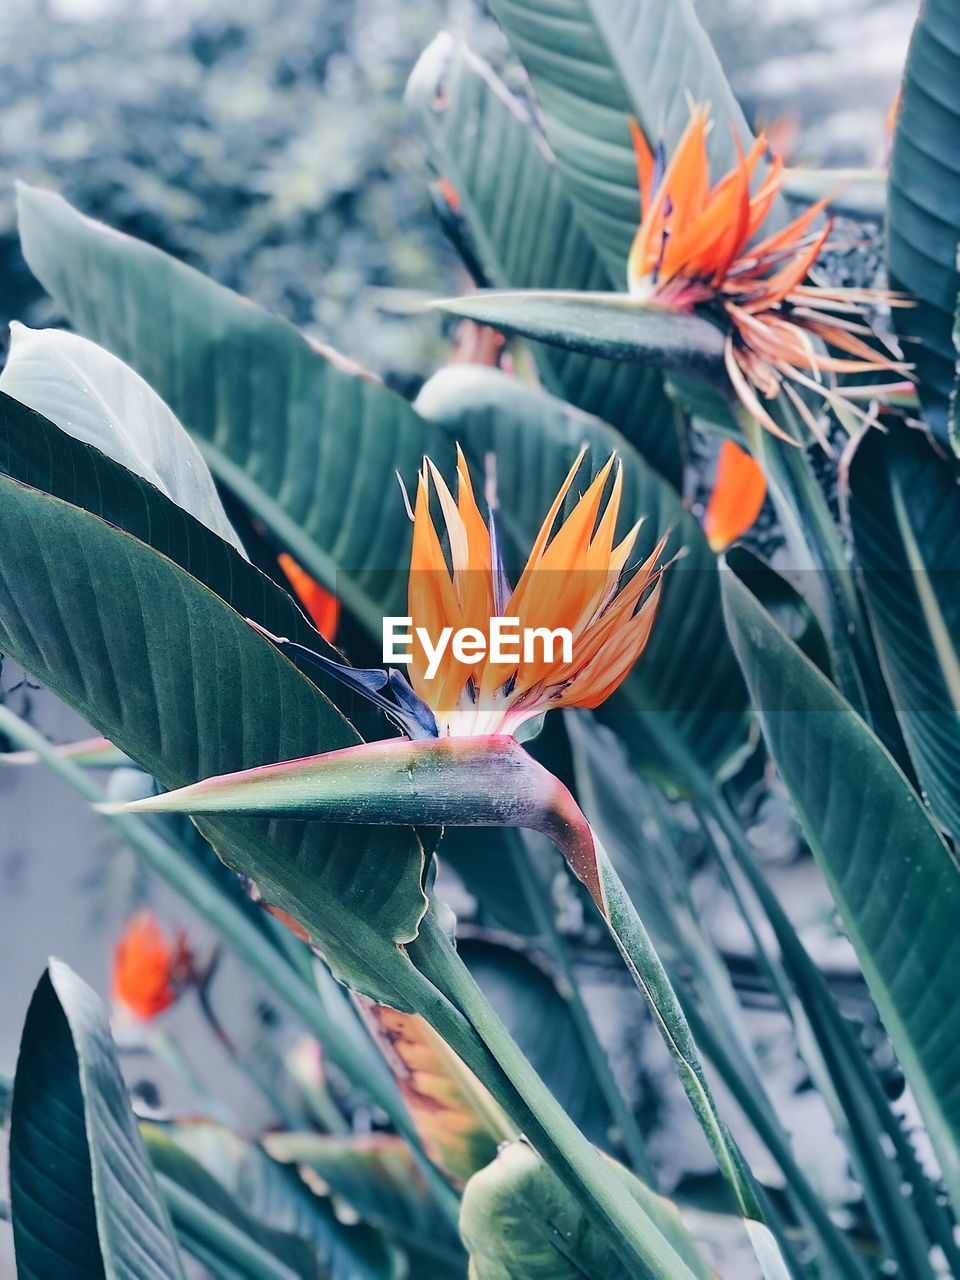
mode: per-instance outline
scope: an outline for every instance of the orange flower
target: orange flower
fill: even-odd
[[[719,552],[743,535],[753,524],[761,511],[766,495],[766,480],[762,470],[752,457],[731,440],[724,440],[720,450],[713,490],[704,516],[704,529],[712,550]]]
[[[904,304],[903,298],[883,290],[823,286],[806,281],[831,236],[831,220],[814,229],[829,201],[820,200],[779,231],[755,240],[781,189],[785,175],[782,157],[774,157],[754,193],[751,182],[768,148],[762,133],[746,156],[741,153],[736,167],[711,186],[706,141],[710,125],[707,109],[696,107],[668,165],[660,149],[655,157],[637,123],[631,121],[643,215],[628,258],[628,292],[644,303],[686,310],[704,308],[712,319],[721,319],[726,332],[726,367],[733,386],[746,409],[776,436],[791,440],[760,401],[774,399],[783,391],[816,438],[829,448],[815,417],[796,386],[816,392],[831,404],[865,417],[851,400],[890,392],[888,383],[844,390],[835,386],[835,375],[871,373],[895,374],[894,388],[900,391],[909,367],[867,343],[872,334],[859,309],[880,303]]]
[[[112,971],[112,991],[114,999],[141,1020],[150,1021],[174,1003],[190,980],[192,973],[192,955],[182,930],[171,943],[151,912],[144,909],[133,917],[114,947]]]
[[[555,706],[596,707],[618,688],[648,642],[660,595],[662,539],[631,577],[625,573],[641,525],[637,524],[617,543],[615,535],[622,495],[622,469],[613,454],[557,529],[559,513],[587,451],[581,450],[545,518],[515,587],[511,591],[503,566],[494,516],[485,521],[478,509],[465,460],[458,447],[458,496],[456,501],[434,465],[427,458],[419,476],[408,592],[408,609],[414,632],[423,627],[434,647],[444,629],[474,628],[483,638],[485,652],[475,661],[459,661],[449,647],[432,677],[425,645],[415,638],[409,680],[418,698],[434,714],[437,736],[513,733],[524,722]],[[492,621],[500,618],[517,619],[516,633],[525,638],[533,629],[568,629],[572,641],[567,661],[543,642],[515,660],[491,661]],[[449,569],[430,511],[431,480],[439,499],[449,546]]]

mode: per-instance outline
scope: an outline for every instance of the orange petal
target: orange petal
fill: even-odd
[[[182,933],[171,943],[150,910],[143,910],[133,917],[114,947],[111,980],[114,999],[141,1020],[151,1020],[174,1003],[189,975],[192,961],[185,937]]]
[[[720,451],[715,481],[704,519],[704,529],[713,551],[720,551],[743,535],[755,522],[765,501],[767,485],[763,471],[752,457],[731,440],[724,440]]]
[[[655,163],[654,157],[645,135],[636,119],[631,116],[629,122],[633,147],[636,160],[638,184],[640,199],[641,216],[650,204]]]
[[[338,598],[317,582],[287,553],[281,553],[278,557],[278,563],[298,598],[319,632],[327,640],[333,643],[340,615],[340,607]]]
[[[408,589],[408,610],[414,628],[423,627],[435,645],[444,627],[452,627],[455,631],[462,626],[461,610],[429,508],[428,470],[425,465],[419,476],[414,518],[414,529]],[[454,706],[471,670],[453,660],[448,648],[438,671],[430,681],[426,679],[428,660],[424,647],[416,638],[413,644],[409,675],[415,691],[434,710],[449,711]]]

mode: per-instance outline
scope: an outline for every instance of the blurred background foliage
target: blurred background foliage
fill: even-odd
[[[433,219],[420,148],[411,134],[401,101],[405,79],[419,52],[445,20],[470,25],[470,6],[448,6],[441,0],[323,0],[214,0],[210,3],[71,5],[10,0],[21,16],[0,56],[0,317],[4,334],[13,316],[37,325],[48,318],[47,304],[21,258],[14,223],[12,181],[17,178],[55,188],[88,213],[157,245],[285,316],[317,338],[399,376],[424,370],[439,356],[436,321],[420,319],[424,297],[454,283],[454,259]]]
[[[444,357],[437,319],[422,312],[425,299],[459,291],[457,262],[433,215],[421,149],[401,101],[406,78],[419,53],[441,26],[453,29],[522,89],[519,72],[503,63],[505,45],[480,0],[6,0],[8,40],[0,51],[0,335],[13,317],[38,325],[52,318],[39,286],[22,261],[14,224],[13,183],[16,178],[57,189],[78,207],[187,261],[377,370],[407,390]],[[883,123],[908,29],[910,5],[897,0],[757,4],[757,0],[700,0],[698,7],[751,117],[781,123],[800,159],[824,163],[875,163],[884,147]],[[860,33],[858,66],[835,75],[836,48],[869,6],[870,22]]]

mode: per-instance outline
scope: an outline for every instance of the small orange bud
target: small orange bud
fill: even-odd
[[[114,999],[142,1021],[152,1020],[175,1002],[190,980],[192,972],[192,956],[184,931],[179,931],[171,944],[152,912],[144,909],[133,917],[114,946],[112,973],[112,992]]]
[[[289,581],[295,593],[322,636],[332,644],[335,636],[339,619],[340,607],[338,599],[331,593],[318,583],[287,553],[282,553],[278,558],[279,565]]]
[[[719,552],[743,535],[753,524],[761,511],[766,495],[766,481],[763,471],[752,457],[731,440],[724,440],[720,451],[714,487],[704,517],[704,529],[712,550]]]

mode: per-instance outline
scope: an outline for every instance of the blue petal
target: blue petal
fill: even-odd
[[[395,670],[391,670],[389,676],[389,686],[397,701],[408,715],[405,719],[410,718],[420,731],[407,733],[410,738],[438,737],[438,727],[433,711],[416,693],[402,674]]]

